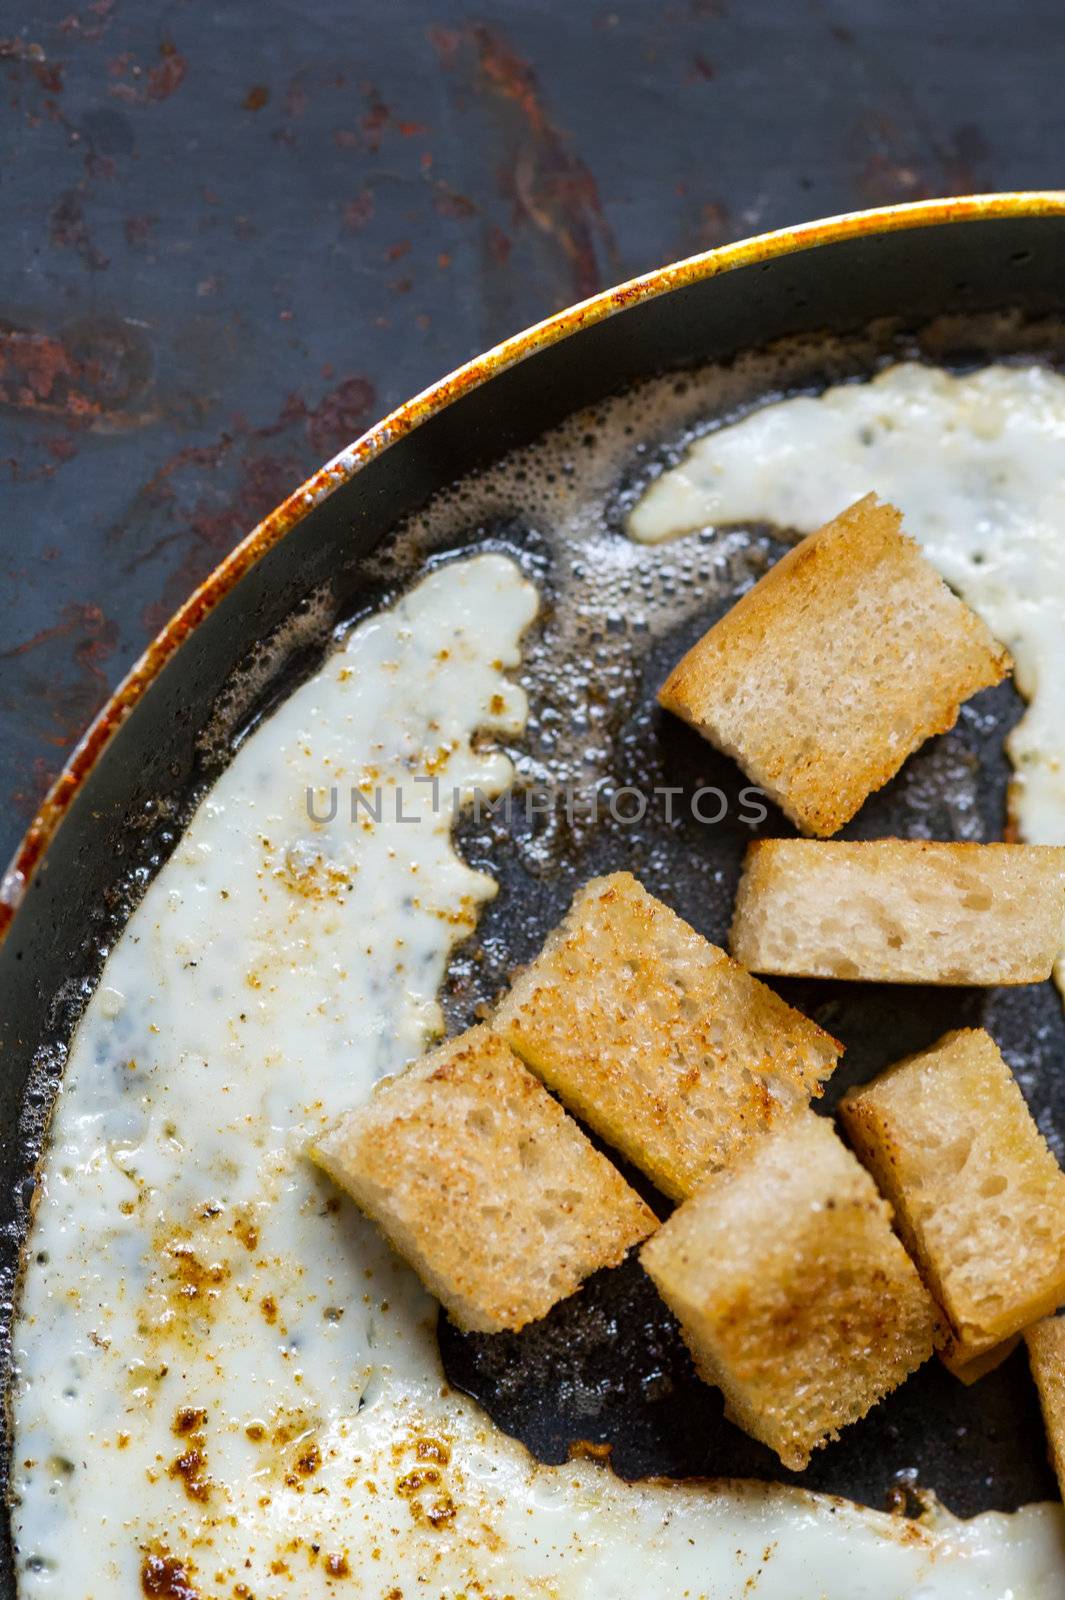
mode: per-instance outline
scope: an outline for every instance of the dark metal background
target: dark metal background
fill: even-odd
[[[497,338],[609,281],[753,231],[843,209],[939,193],[1056,184],[1065,137],[1060,9],[1055,0],[1025,0],[1009,8],[913,0],[698,0],[565,4],[558,0],[227,0],[223,6],[187,0],[8,0],[0,9],[0,215],[0,857],[6,858],[64,752],[152,632],[223,553],[313,467],[386,409]]]

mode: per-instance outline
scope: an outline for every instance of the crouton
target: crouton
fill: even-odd
[[[366,1105],[340,1118],[313,1146],[311,1156],[360,1205],[464,1330],[515,1330],[542,1316],[597,1269],[615,1264],[657,1225],[653,1213],[498,1036],[482,1025],[446,1043],[396,1077],[382,1081]]]
[[[1065,1318],[1048,1317],[1026,1331],[1025,1337],[1032,1373],[1038,1389],[1048,1442],[1050,1459],[1065,1499]]]
[[[1021,1334],[1016,1334],[979,1355],[965,1360],[952,1335],[947,1332],[937,1352],[945,1367],[966,1386],[970,1386],[997,1368],[1009,1357],[1020,1342]]]
[[[852,1145],[895,1208],[897,1229],[950,1324],[950,1360],[962,1366],[1065,1303],[1065,1176],[1032,1119],[1023,1095],[993,1039],[984,1030],[950,1032],[929,1049],[899,1062],[868,1084],[849,1092],[840,1103],[840,1115]]]
[[[747,1144],[816,1096],[837,1062],[842,1046],[693,930],[624,871],[586,884],[562,924],[550,936],[541,955],[520,975],[490,1023],[566,1105],[674,1199],[681,1199]]]
[[[814,1451],[865,1414],[932,1354],[938,1314],[891,1225],[891,1209],[827,1120],[807,1110],[747,1150],[731,1168],[710,1178],[643,1247],[640,1261],[677,1317],[700,1376],[723,1390],[730,1419],[776,1452],[786,1467],[801,1471]]]
[[[684,719],[739,764],[805,833],[826,836],[836,832],[927,738],[953,727],[961,703],[980,689],[1001,681],[1011,662],[980,619],[947,587],[913,540],[900,532],[901,513],[869,495],[789,551],[678,663],[658,694],[660,705]]]
[[[1065,941],[1065,847],[888,840],[866,842],[766,840],[748,846],[729,938],[733,957],[758,972],[889,982],[973,985],[1017,985],[1047,979]]]

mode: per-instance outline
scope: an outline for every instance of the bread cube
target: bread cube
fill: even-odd
[[[951,1334],[946,1334],[938,1349],[939,1358],[950,1372],[964,1384],[969,1387],[997,1368],[1009,1357],[1020,1342],[1021,1334],[1017,1333],[976,1356],[966,1359]]]
[[[887,982],[971,985],[1017,985],[1047,979],[1065,941],[1065,847],[891,840],[855,841],[761,840],[748,846],[729,938],[732,953],[743,965],[760,972]]]
[[[894,1207],[898,1230],[951,1327],[951,1361],[964,1365],[1065,1303],[1065,1176],[1036,1126],[1020,1089],[993,1040],[984,1030],[950,1032],[930,1049],[899,1062],[865,1086],[847,1093],[839,1111],[852,1145]]]
[[[1051,1463],[1058,1477],[1062,1495],[1065,1500],[1065,1318],[1051,1317],[1040,1321],[1025,1333],[1032,1373],[1038,1389],[1047,1436]]]
[[[954,726],[961,703],[980,689],[999,682],[1010,668],[1009,656],[978,618],[946,585],[913,540],[901,532],[901,512],[869,495],[789,551],[678,663],[659,692],[659,704],[683,718],[740,765],[804,833],[826,836],[837,831],[925,740]]]
[[[519,976],[491,1024],[572,1111],[675,1199],[683,1198],[751,1141],[809,1102],[836,1065],[842,1046],[698,934],[626,872],[588,882],[538,958]]]
[[[342,1117],[313,1144],[312,1158],[357,1201],[463,1329],[483,1331],[515,1330],[543,1315],[597,1269],[614,1265],[658,1224],[650,1209],[497,1035],[481,1025],[443,1045],[395,1077],[382,1081],[366,1104]]]
[[[715,1175],[663,1225],[641,1250],[641,1262],[676,1315],[700,1376],[724,1391],[729,1417],[747,1432],[772,1448],[788,1468],[802,1470],[815,1450],[865,1414],[932,1354],[938,1314],[891,1225],[891,1209],[827,1120],[807,1110],[749,1149],[733,1167]]]

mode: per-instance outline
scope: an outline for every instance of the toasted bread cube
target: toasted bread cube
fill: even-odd
[[[860,842],[792,840],[757,841],[748,846],[729,938],[732,953],[743,965],[760,972],[884,982],[972,985],[1017,985],[1047,979],[1065,941],[1065,847],[891,840]]]
[[[1065,1317],[1048,1317],[1026,1331],[1025,1337],[1032,1373],[1038,1389],[1047,1436],[1051,1463],[1058,1477],[1063,1499],[1065,1499]]]
[[[966,1386],[970,1386],[997,1368],[1009,1357],[1020,1342],[1021,1334],[1016,1334],[974,1357],[963,1359],[955,1340],[948,1332],[937,1352],[944,1366]]]
[[[615,1265],[657,1225],[654,1214],[496,1034],[482,1025],[446,1043],[396,1077],[382,1081],[367,1104],[340,1118],[314,1145],[310,1154],[379,1227],[463,1329],[483,1331],[515,1330],[542,1316],[598,1268]]]
[[[752,1140],[807,1104],[836,1065],[842,1046],[698,934],[627,872],[589,881],[536,960],[519,976],[491,1023],[565,1104],[674,1199],[681,1199]]]
[[[801,1471],[814,1451],[865,1414],[932,1354],[938,1314],[891,1225],[891,1209],[827,1120],[807,1110],[749,1149],[734,1166],[710,1178],[641,1249],[641,1262],[676,1315],[700,1376],[723,1390],[730,1419],[777,1452],[785,1466]]]
[[[852,1145],[896,1210],[896,1226],[951,1327],[950,1356],[957,1365],[969,1362],[1065,1303],[1065,1176],[1034,1122],[1019,1087],[993,1039],[983,1029],[950,1032],[931,1048],[897,1063],[868,1084],[845,1095],[839,1111]]]
[[[946,585],[913,540],[901,532],[899,511],[869,495],[789,551],[682,659],[659,692],[659,704],[683,718],[729,756],[782,808],[803,833],[826,836],[836,832],[927,738],[953,727],[962,701],[1005,676],[1011,661],[982,622]]]

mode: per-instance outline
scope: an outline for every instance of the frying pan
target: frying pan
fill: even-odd
[[[1065,335],[1065,193],[1024,193],[927,202],[855,214],[751,239],[657,271],[564,312],[488,352],[394,413],[315,475],[246,538],[163,630],[90,728],[26,834],[0,892],[0,1326],[5,1380],[20,1247],[31,1211],[35,1168],[71,1031],[111,944],[225,754],[201,739],[238,667],[315,591],[326,586],[340,618],[365,605],[367,557],[439,490],[535,438],[568,415],[654,374],[732,358],[783,340],[831,338],[885,355],[925,350],[922,331],[948,311],[956,329],[988,327],[987,313],[1012,312],[996,350],[1035,349],[1058,361]],[[772,1456],[724,1422],[718,1395],[696,1382],[674,1324],[634,1262],[596,1279],[522,1336],[465,1337],[442,1319],[439,1338],[447,1372],[545,1460],[562,1460],[577,1439],[610,1444],[619,1472],[786,1477]],[[818,1460],[799,1481],[880,1505],[920,1481],[961,1514],[1055,1495],[1023,1355],[968,1392],[932,1363]],[[848,1060],[835,1093],[952,1026],[988,1024],[1036,1091],[1044,1127],[1065,1134],[1065,1034],[1058,997],[1047,986],[1007,993],[788,983],[780,990],[845,1040]],[[527,958],[564,907],[570,888],[531,874],[504,840],[491,861],[502,891],[482,920],[480,993],[456,977],[444,998],[451,1023],[461,1026],[511,962]],[[1000,744],[1020,705],[1008,685],[985,696],[980,715],[959,726],[964,757],[978,773],[986,837],[1001,834],[1006,776]],[[719,901],[699,904],[688,860],[698,842],[673,833],[655,887],[710,935],[721,938],[744,839],[723,835]],[[662,721],[620,744],[648,782],[697,783],[716,757],[678,725]],[[649,832],[591,839],[575,866],[582,873],[661,860],[667,842]],[[904,785],[876,796],[854,826],[868,834],[905,833],[913,822]],[[299,651],[279,668],[228,734],[229,747],[314,663]],[[647,694],[699,629],[661,641],[647,663]],[[987,352],[958,332],[934,354],[961,364]],[[9,1548],[0,1545],[0,1597],[15,1594]],[[466,822],[459,843],[473,860],[490,845]],[[941,836],[950,836],[949,796],[942,796]]]

